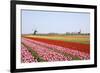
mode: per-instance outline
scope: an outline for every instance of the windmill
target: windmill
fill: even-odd
[[[81,28],[80,31],[79,30],[78,34],[81,34]]]
[[[36,35],[37,34],[37,30],[35,29],[33,34]]]
[[[36,30],[32,29],[33,33],[33,35],[36,35],[38,31],[37,32],[37,28],[34,29]]]

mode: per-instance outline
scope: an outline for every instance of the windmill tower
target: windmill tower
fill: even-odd
[[[33,35],[36,35],[37,33],[38,32],[36,27],[34,26],[36,28],[32,29],[33,31]],[[34,31],[34,29],[35,29],[35,30]]]
[[[37,34],[37,30],[35,28],[34,33],[35,36]]]
[[[78,34],[81,34],[81,28],[80,31],[79,30]]]

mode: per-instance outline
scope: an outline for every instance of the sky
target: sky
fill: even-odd
[[[58,11],[60,12],[56,11],[58,12],[50,11],[44,11],[28,10],[22,10],[21,13],[21,21],[22,27],[21,31],[22,29],[22,34],[26,34],[33,33],[35,29],[36,31],[37,29],[38,33],[62,33],[71,32],[69,33],[74,32],[79,32],[81,30],[82,33],[89,33],[90,31],[90,14],[88,13],[76,12],[78,13],[74,12],[62,12]]]

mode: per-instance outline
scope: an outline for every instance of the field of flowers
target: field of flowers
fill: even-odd
[[[31,54],[28,50],[24,45],[21,45],[21,60],[24,64],[25,63],[37,62],[37,61]]]
[[[59,61],[64,61],[79,60],[86,60],[90,59],[90,49],[89,44],[83,44],[77,43],[67,42],[56,40],[52,40],[40,38],[32,37],[22,37],[21,42],[22,40],[21,44],[22,42],[21,47],[21,62],[24,63],[39,62],[44,62]]]

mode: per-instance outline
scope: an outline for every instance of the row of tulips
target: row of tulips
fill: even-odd
[[[48,62],[55,61],[62,61],[71,60],[72,58],[68,56],[69,57],[66,57],[63,55],[59,53],[49,49],[50,48],[45,47],[34,42],[30,42],[28,39],[24,38],[22,38],[22,42],[33,49],[31,50],[35,50],[33,51],[37,52],[38,55],[46,61],[50,61]]]
[[[32,43],[38,44],[39,45],[47,47],[45,48],[50,48],[50,49],[59,51],[63,53],[70,54],[79,58],[82,60],[86,60],[90,59],[90,55],[86,53],[78,51],[79,50],[74,50],[69,48],[65,48],[60,46],[54,45],[49,44],[37,41],[24,38],[26,40]],[[80,48],[83,49],[85,48]]]
[[[31,54],[28,50],[24,45],[21,45],[21,61],[22,63],[26,63],[37,62],[37,61]]]

